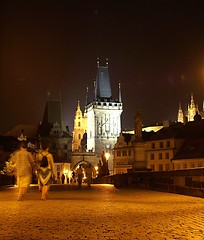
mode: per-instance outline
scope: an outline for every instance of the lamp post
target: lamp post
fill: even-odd
[[[108,152],[106,152],[105,155],[105,156],[107,163],[110,156],[110,153]]]
[[[109,157],[110,157],[110,153],[108,152],[106,152],[105,154],[106,162],[106,166],[107,164],[106,169],[106,170],[105,173],[106,171],[105,175],[109,175],[108,161]]]

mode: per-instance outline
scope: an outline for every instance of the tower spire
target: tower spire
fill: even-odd
[[[89,98],[88,100],[89,92],[89,88],[90,87],[86,86],[86,97],[85,106],[89,105],[88,104]]]
[[[122,102],[121,91],[121,83],[119,81],[119,102]]]
[[[88,103],[88,85],[86,88],[86,94],[85,107]]]
[[[108,58],[106,58],[106,65],[108,68]]]
[[[77,110],[80,110],[80,101],[78,99]]]
[[[191,93],[191,108],[194,108],[195,106],[194,98],[193,97],[193,93]]]
[[[178,117],[177,121],[183,123],[184,123],[184,116],[181,106],[181,102],[179,102],[179,108],[178,113]]]
[[[94,100],[93,98],[94,102],[97,98],[97,84],[95,79],[93,85],[94,83]]]

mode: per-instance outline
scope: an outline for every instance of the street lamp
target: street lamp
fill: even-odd
[[[108,152],[106,152],[105,155],[106,160],[108,161],[109,157],[110,157],[110,153]]]
[[[97,177],[99,172],[98,173],[99,167],[97,166],[94,167],[95,171],[95,177]]]

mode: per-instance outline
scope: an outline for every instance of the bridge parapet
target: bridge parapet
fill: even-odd
[[[105,183],[114,184],[115,188],[128,187],[137,187],[149,189],[153,190],[169,192],[187,195],[199,197],[204,197],[204,168],[200,168],[196,169],[176,170],[172,171],[152,172],[147,171],[129,172],[125,174],[120,174],[102,177],[94,181],[100,183]]]

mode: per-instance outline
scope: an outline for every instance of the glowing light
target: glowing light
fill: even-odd
[[[110,156],[110,153],[106,152],[105,154],[106,160],[108,160]]]

